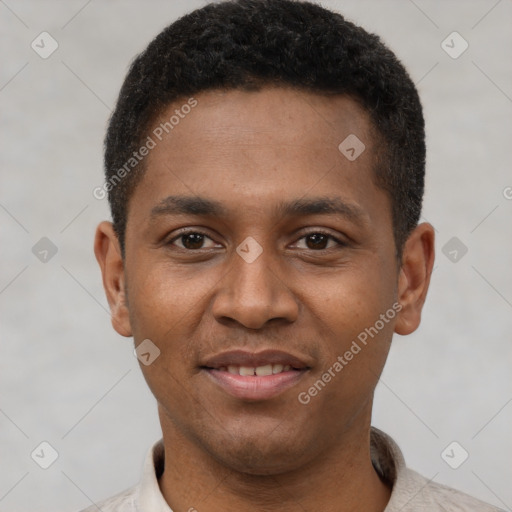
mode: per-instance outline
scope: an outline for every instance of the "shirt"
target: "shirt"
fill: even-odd
[[[371,431],[371,457],[373,465],[382,478],[392,486],[391,496],[384,512],[504,512],[496,508],[466,494],[444,485],[432,482],[411,469],[407,468],[401,451],[391,437],[372,426]],[[172,512],[160,490],[158,480],[164,470],[164,452],[163,439],[152,446],[145,460],[142,479],[139,484],[113,497],[86,509],[81,512],[97,512],[99,508],[103,512]]]

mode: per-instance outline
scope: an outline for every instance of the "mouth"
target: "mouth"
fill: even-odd
[[[253,401],[267,400],[276,396],[296,385],[310,369],[307,363],[296,356],[280,351],[267,350],[255,354],[243,351],[224,352],[206,360],[199,368],[218,386],[229,395],[242,400]]]
[[[223,371],[234,375],[247,376],[256,376],[261,377],[278,374],[294,370],[300,370],[297,368],[292,368],[292,366],[288,364],[285,365],[281,364],[275,364],[267,363],[269,364],[261,365],[256,367],[235,365],[224,366],[217,368],[207,368],[210,369],[215,369],[222,372]]]

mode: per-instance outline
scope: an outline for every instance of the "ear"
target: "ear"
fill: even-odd
[[[127,305],[124,265],[119,242],[111,222],[104,221],[99,224],[96,230],[94,249],[95,255],[101,269],[103,284],[111,312],[111,319],[113,327],[120,335],[128,337],[132,336],[132,332],[129,317],[129,313]]]
[[[406,335],[415,331],[419,326],[421,319],[421,313],[427,294],[434,262],[434,229],[429,223],[422,223],[413,230],[405,243],[398,282],[398,301],[402,306],[395,325],[395,333],[402,335]]]

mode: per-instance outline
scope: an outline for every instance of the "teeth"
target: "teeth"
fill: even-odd
[[[217,369],[220,371],[226,371],[231,374],[245,376],[268,376],[274,374],[278,374],[284,372],[291,371],[292,369],[291,365],[273,364],[262,365],[264,366],[254,367],[249,367],[233,365],[224,366]]]
[[[240,366],[239,370],[239,374],[242,376],[250,376],[254,375],[255,372],[255,368]]]
[[[284,366],[280,364],[275,364],[274,366],[273,364],[273,369],[272,373],[274,374],[281,373],[283,370]]]
[[[271,364],[268,364],[268,365],[257,367],[255,370],[256,375],[259,376],[263,376],[272,375],[273,373],[273,369]]]

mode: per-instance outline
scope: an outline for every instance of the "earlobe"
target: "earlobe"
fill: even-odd
[[[128,337],[132,336],[129,314],[126,298],[126,293],[124,264],[117,236],[114,230],[111,222],[104,221],[99,224],[96,230],[94,249],[95,255],[101,269],[103,284],[111,312],[111,319],[113,327],[120,335]]]
[[[422,223],[415,228],[406,241],[403,253],[398,282],[398,300],[402,306],[395,325],[395,332],[402,335],[410,334],[418,328],[421,320],[421,313],[426,297],[429,286],[434,260],[434,229],[429,223]]]

